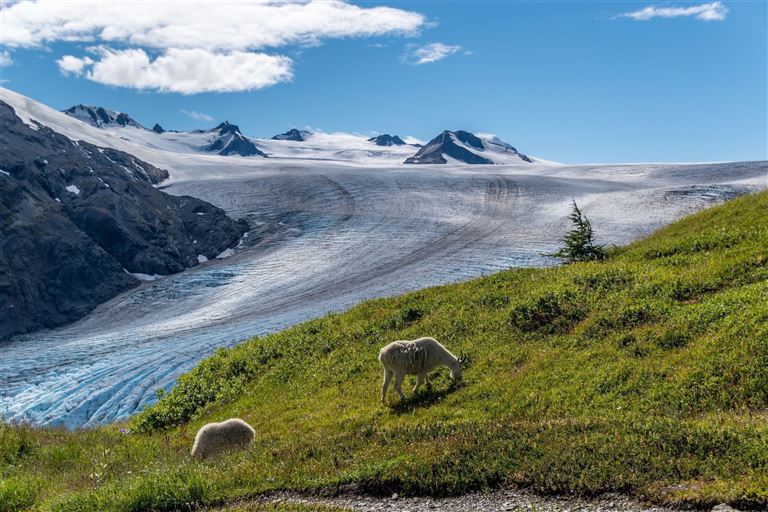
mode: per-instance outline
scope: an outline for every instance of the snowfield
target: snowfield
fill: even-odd
[[[71,427],[90,426],[127,417],[154,400],[157,388],[169,389],[177,377],[217,349],[333,311],[344,309],[362,300],[470,278],[512,266],[536,266],[554,263],[543,254],[553,252],[567,226],[571,198],[575,198],[592,221],[600,242],[622,245],[682,216],[735,195],[768,187],[768,162],[567,166],[546,162],[487,165],[402,165],[402,159],[417,152],[414,147],[378,147],[356,136],[316,134],[305,142],[253,140],[271,158],[222,156],[196,153],[189,141],[171,132],[160,134],[131,127],[98,129],[1,88],[0,99],[12,105],[27,124],[35,120],[69,137],[123,150],[170,172],[170,179],[161,184],[168,193],[193,195],[223,208],[232,216],[246,218],[252,228],[236,249],[185,272],[168,277],[146,276],[146,283],[102,305],[81,321],[58,329],[19,337],[0,346],[0,418]]]

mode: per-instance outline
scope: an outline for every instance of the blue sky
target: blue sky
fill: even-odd
[[[172,56],[173,41],[159,45],[124,34],[101,40],[98,31],[82,37],[45,36],[39,26],[30,40],[18,30],[26,17],[3,14],[2,85],[60,109],[87,102],[127,112],[148,127],[157,122],[170,129],[204,128],[228,119],[250,136],[269,136],[293,127],[362,133],[385,132],[428,139],[447,128],[494,133],[527,153],[564,162],[700,161],[768,159],[768,7],[766,2],[714,2],[703,8],[701,2],[551,2],[387,1],[354,3],[355,11],[328,1],[350,16],[349,24],[338,26],[339,13],[328,12],[328,27],[315,14],[296,11],[295,26],[301,26],[310,15],[313,24],[297,37],[287,37],[282,28],[275,40],[218,41],[216,34],[199,43],[214,55],[211,68],[226,76],[230,65],[239,69],[229,79],[190,85],[190,89],[232,89],[249,80],[253,90],[234,92],[159,92],[164,80],[152,74],[141,83],[135,74],[122,72],[122,59],[110,68],[108,60],[130,50],[146,53],[151,61],[162,54],[188,61],[187,48]],[[248,5],[218,3],[220,23],[230,27],[242,13],[227,21],[227,7]],[[271,21],[266,13],[258,19],[269,28],[286,22],[286,15]],[[203,113],[212,119],[192,119],[182,111]],[[389,6],[395,10],[368,11],[376,6]],[[99,27],[117,34],[122,27]],[[101,60],[105,65],[97,74],[95,62]],[[253,27],[244,27],[242,33],[254,33]],[[4,3],[4,10],[20,6]]]

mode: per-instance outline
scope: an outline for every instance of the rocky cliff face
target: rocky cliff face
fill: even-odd
[[[167,275],[197,265],[201,260],[213,258],[238,242],[247,228],[244,222],[233,221],[221,209],[194,197],[168,195],[154,187],[168,176],[167,172],[123,152],[74,141],[43,126],[33,129],[22,123],[8,104],[0,102],[0,264],[0,338],[41,328],[50,328],[82,317],[100,303],[140,283],[131,273]]]

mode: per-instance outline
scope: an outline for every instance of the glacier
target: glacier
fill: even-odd
[[[255,229],[244,237],[235,251],[178,274],[153,279],[103,304],[82,320],[57,329],[20,336],[0,345],[0,418],[69,428],[88,427],[124,419],[156,400],[156,389],[169,390],[177,378],[215,350],[331,312],[340,311],[368,298],[389,296],[434,285],[459,281],[511,267],[542,266],[556,263],[545,254],[552,253],[568,226],[569,201],[575,199],[592,221],[600,243],[627,244],[680,217],[729,198],[768,187],[768,163],[642,164],[561,165],[550,162],[474,166],[457,164],[409,166],[400,164],[401,148],[367,148],[349,137],[326,135],[301,148],[301,142],[273,141],[264,145],[271,158],[228,157],[195,153],[174,133],[163,139],[153,132],[127,128],[95,128],[3,88],[2,99],[12,105],[25,122],[45,124],[71,138],[122,150],[170,171],[170,178],[161,185],[167,193],[196,196],[224,209],[231,217],[247,219]]]

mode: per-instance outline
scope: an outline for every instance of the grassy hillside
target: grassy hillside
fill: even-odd
[[[748,509],[768,506],[768,192],[740,198],[677,222],[642,241],[613,252],[606,262],[507,271],[464,283],[427,289],[395,298],[368,301],[343,314],[334,314],[218,352],[180,380],[173,390],[129,424],[72,433],[51,429],[0,426],[0,511],[14,510],[15,504],[46,510],[166,510],[209,506],[271,490],[347,486],[381,493],[456,493],[503,484],[527,485],[538,491],[590,494],[611,490],[627,492],[662,503],[705,506],[725,501]],[[391,408],[378,404],[381,373],[376,353],[388,341],[431,335],[468,358],[463,385],[450,387],[447,371],[435,372],[432,388],[401,404],[390,394]],[[227,455],[203,464],[187,457],[193,436],[201,424],[234,416],[243,418],[257,429],[256,441],[249,452]]]

